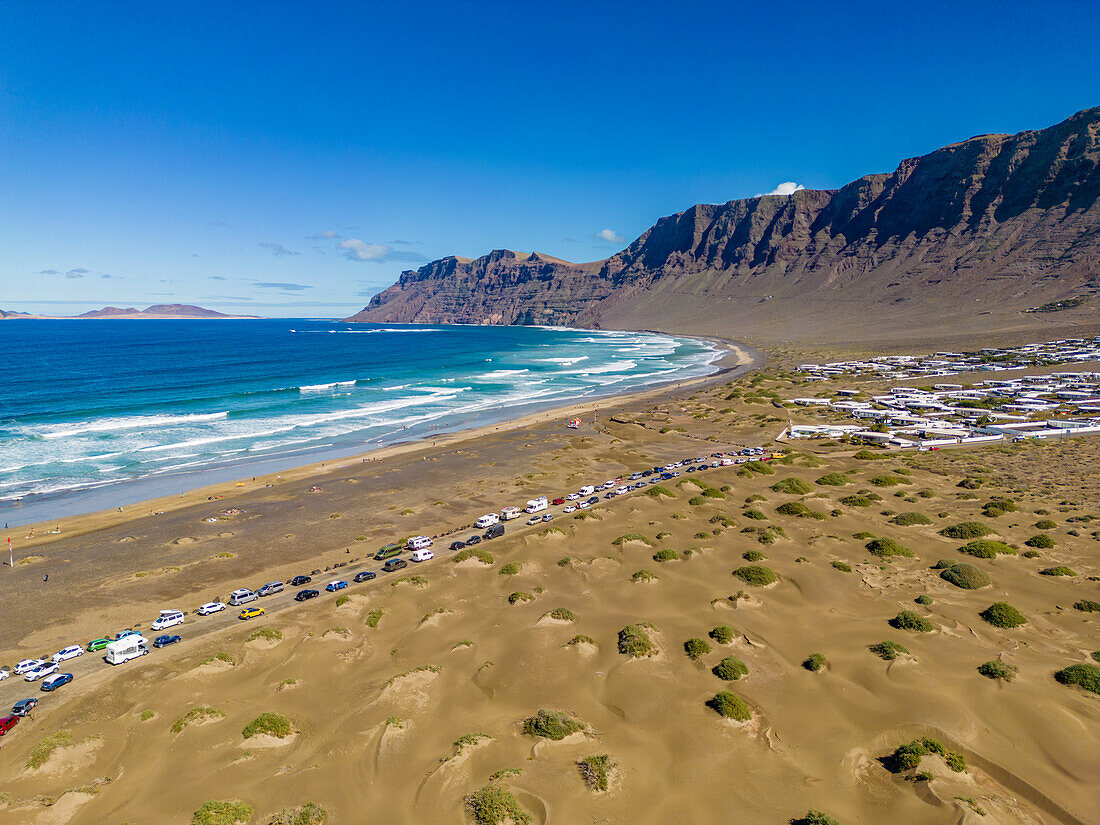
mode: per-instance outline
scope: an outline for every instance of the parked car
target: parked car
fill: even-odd
[[[247,608],[239,613],[238,619],[246,620],[265,615],[266,611],[262,608],[258,607],[254,607],[250,608]]]
[[[418,549],[413,551],[411,556],[411,560],[418,563],[429,560],[435,557],[433,553],[430,549]]]
[[[353,577],[353,582],[359,583],[375,579],[377,575],[374,571],[361,571]]]
[[[158,648],[162,648],[166,646],[180,642],[182,638],[178,635],[160,635],[153,642],[153,647]]]
[[[4,735],[18,723],[19,717],[14,715],[10,715],[0,719],[0,736]]]
[[[12,714],[18,717],[26,717],[38,704],[38,699],[33,697],[20,700],[12,707]]]
[[[448,549],[451,551],[456,551],[461,549],[466,546],[465,542],[460,540],[452,542]]]
[[[204,616],[226,610],[226,605],[221,602],[211,602],[203,605],[198,609],[197,613]]]
[[[83,655],[84,649],[78,645],[73,645],[64,648],[53,655],[52,661],[57,663]]]
[[[88,652],[97,652],[105,649],[111,640],[106,638],[98,638],[89,642],[86,648]]]
[[[589,505],[594,505],[598,503],[599,503],[599,501],[598,497],[594,496],[593,496],[586,500]]]
[[[115,634],[114,641],[117,641],[133,635],[141,635],[139,631],[132,629],[126,629]]]
[[[14,670],[16,675],[23,675],[47,663],[46,661],[41,659],[29,659],[27,660],[23,660],[17,663]]]
[[[592,506],[591,502],[586,500],[579,503],[578,507],[581,509],[587,509]]]
[[[467,539],[464,543],[465,546],[472,546],[481,543],[482,539],[481,535],[477,534],[474,534]],[[504,532],[503,531],[503,525],[500,525],[500,533]]]
[[[242,589],[234,590],[229,601],[229,605],[237,606],[259,599],[256,593],[248,589]]]
[[[10,672],[5,668],[0,669],[0,682],[10,677]]]
[[[299,587],[311,583],[312,579],[309,575],[296,575],[290,582],[290,586],[295,587]]]
[[[49,662],[27,672],[24,677],[27,682],[32,682],[55,673],[58,669],[59,665],[54,662]]]
[[[555,498],[552,502],[552,504],[556,506],[564,504],[566,500],[565,498],[559,497],[560,498]]]
[[[314,589],[306,589],[298,592],[293,598],[297,601],[302,602],[319,596],[319,591]]]
[[[547,514],[542,517],[542,522],[549,522],[553,521],[554,517],[552,514]]]
[[[256,591],[258,596],[263,597],[269,596],[282,591],[284,588],[284,583],[281,581],[276,581],[265,584]]]
[[[404,559],[398,558],[391,558],[385,562],[382,568],[383,572],[390,572],[407,567],[407,563]]]
[[[574,493],[570,493],[565,497],[570,501],[577,501],[582,497],[579,493],[573,492]]]
[[[563,508],[563,513],[568,514],[575,512],[578,508],[571,504]]]
[[[403,548],[401,546],[394,544],[387,544],[379,549],[374,556],[374,560],[379,561],[383,561],[397,556],[401,553]]]
[[[493,539],[504,535],[505,529],[503,524],[497,524],[488,529],[482,537],[486,540]]]
[[[325,590],[329,592],[335,592],[349,587],[347,581],[341,580],[334,580],[326,585]]]
[[[53,691],[73,681],[73,673],[58,673],[44,679],[41,685],[40,690],[48,692]]]
[[[526,523],[528,526],[538,524],[542,522],[542,516],[534,515],[529,518]]]
[[[173,609],[174,610],[162,610],[157,618],[151,625],[152,630],[157,631],[165,629],[182,623],[186,620],[182,611]]]

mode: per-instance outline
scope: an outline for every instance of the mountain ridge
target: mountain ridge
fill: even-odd
[[[900,162],[894,172],[867,174],[835,190],[800,190],[788,196],[769,195],[695,206],[660,219],[627,247],[604,260],[577,265],[544,255],[497,250],[474,260],[446,257],[402,274],[397,283],[377,295],[348,321],[525,324],[658,329],[671,332],[749,336],[758,340],[867,341],[971,331],[1023,331],[1096,325],[1092,296],[1100,291],[1100,107],[1093,107],[1043,130],[976,136]],[[1059,313],[1028,313],[1028,309],[1076,298],[1086,300]]]
[[[133,307],[123,308],[109,306],[72,316],[49,316],[0,310],[0,320],[60,320],[134,319],[147,320],[188,319],[256,319],[260,316],[240,315],[231,315],[194,305],[180,304],[159,304],[150,306],[143,310],[139,310]]]

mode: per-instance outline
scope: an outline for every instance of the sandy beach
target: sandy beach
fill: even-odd
[[[19,529],[15,567],[0,576],[4,664],[135,626],[145,627],[165,607],[188,610],[181,643],[114,669],[89,654],[67,664],[78,679],[51,696],[15,677],[0,683],[0,703],[40,694],[40,709],[0,740],[0,771],[6,778],[0,823],[185,822],[207,800],[240,800],[264,823],[280,811],[313,802],[328,811],[327,823],[356,823],[364,809],[389,822],[463,821],[466,796],[488,787],[507,794],[533,822],[787,821],[813,807],[848,823],[1087,823],[1100,819],[1096,696],[1052,678],[1100,647],[1093,616],[1072,606],[1096,598],[1095,477],[1061,473],[1067,461],[1086,466],[1100,454],[1092,439],[864,460],[834,441],[789,445],[782,460],[689,473],[582,511],[530,527],[520,520],[464,558],[446,550],[480,515],[540,495],[555,496],[670,461],[750,446],[769,447],[792,413],[773,402],[799,390],[782,359],[766,369],[662,388],[600,404],[559,410],[339,461],[63,521],[59,536]],[[436,559],[298,605],[287,592],[260,602],[267,615],[244,623],[234,609],[204,619],[189,612],[240,587],[312,573],[314,587],[380,566],[368,558],[379,545],[417,534],[436,536]],[[964,553],[943,528],[977,520],[1010,551],[984,559]],[[883,761],[897,746],[929,738],[966,764],[930,753],[914,769],[892,773]],[[523,733],[524,721],[542,709],[572,715],[581,728],[560,740]],[[932,568],[941,559],[971,563],[991,580],[977,591],[956,588]],[[1013,604],[1028,621],[1015,629],[995,628],[978,614],[998,600]],[[577,761],[607,754],[607,790],[587,786]],[[264,713],[288,719],[289,735],[245,736],[248,724]],[[724,690],[745,702],[746,718],[723,718],[705,703]],[[649,639],[651,656],[620,653],[622,632],[632,626]],[[1048,520],[1053,547],[1025,557],[1035,524]],[[866,548],[874,538],[892,538],[912,554],[876,556]],[[991,660],[1012,667],[1012,680],[983,678],[976,667]],[[1016,509],[990,519],[981,509],[991,497],[1011,498]],[[889,625],[903,610],[918,614],[927,631]],[[887,661],[868,648],[885,640],[906,648]],[[744,667],[733,680],[716,675],[730,656]],[[805,665],[812,653],[825,659],[817,672]],[[1057,565],[1075,575],[1039,575]],[[976,491],[957,485],[981,477]],[[744,349],[732,359],[753,365]]]

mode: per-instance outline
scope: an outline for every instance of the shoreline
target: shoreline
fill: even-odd
[[[228,502],[231,496],[306,480],[323,478],[330,473],[423,450],[442,449],[497,433],[519,429],[550,420],[582,417],[603,407],[608,410],[688,386],[702,386],[759,368],[766,360],[761,352],[743,343],[714,336],[677,335],[706,342],[723,352],[710,363],[718,369],[707,375],[666,381],[641,389],[601,397],[582,403],[536,409],[517,418],[425,435],[341,456],[308,462],[255,475],[246,474],[185,489],[178,494],[155,495],[137,499],[131,503],[66,515],[20,521],[8,513],[4,538],[10,538],[13,547],[30,548],[42,547],[57,539],[78,536],[125,524],[132,519],[165,514],[204,502]]]

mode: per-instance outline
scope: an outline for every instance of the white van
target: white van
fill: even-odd
[[[504,520],[510,520],[519,518],[521,514],[521,510],[516,507],[509,506],[502,509],[501,514],[501,518]]]
[[[237,589],[231,594],[229,602],[231,606],[238,606],[258,599],[259,597],[252,591],[248,589]]]
[[[157,619],[152,622],[151,629],[157,631],[165,629],[183,623],[185,620],[184,614],[178,610],[163,610]]]
[[[274,582],[270,582],[264,585],[256,591],[257,595],[263,597],[271,595],[280,592],[284,589],[284,583],[281,581],[276,581]]]
[[[543,496],[538,498],[527,501],[526,512],[529,514],[540,512],[548,509],[548,502],[547,497]]]
[[[109,643],[104,650],[104,659],[108,664],[116,665],[149,654],[148,641],[139,635],[130,635]]]
[[[407,543],[407,548],[411,550],[422,550],[432,546],[433,542],[429,537],[423,536],[416,536],[409,539]]]
[[[595,486],[587,485],[579,489],[578,494],[581,496],[591,496],[595,491]]]
[[[478,518],[476,522],[476,527],[480,529],[485,529],[500,522],[500,517],[495,513],[489,513]]]
[[[429,549],[415,549],[411,555],[411,560],[414,562],[422,562],[434,558],[433,552]]]

